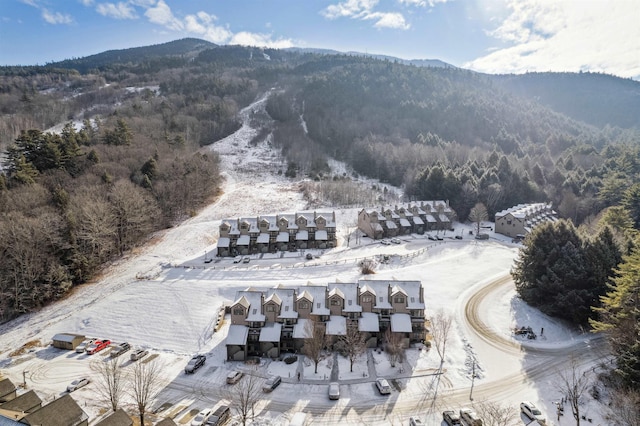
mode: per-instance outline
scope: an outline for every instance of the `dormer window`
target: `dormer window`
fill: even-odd
[[[309,307],[308,302],[304,301],[302,301],[298,303],[298,304],[299,309],[308,309]]]
[[[340,304],[340,300],[336,298],[332,298],[334,299],[331,299],[331,305],[334,306],[339,306]]]
[[[405,303],[405,298],[401,296],[396,296],[394,299],[394,303]]]

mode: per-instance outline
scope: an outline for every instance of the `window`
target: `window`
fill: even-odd
[[[405,301],[404,297],[400,296],[398,296],[394,298],[394,303],[405,303]]]
[[[331,299],[331,305],[334,306],[340,306],[341,304],[339,299],[338,298],[335,298]]]
[[[362,299],[363,303],[371,303],[372,301],[372,297],[370,296],[363,296]]]
[[[413,303],[415,302],[415,297],[411,297],[410,299],[412,304]]]
[[[240,315],[240,316],[244,315],[244,309],[240,308],[236,308],[233,310],[233,314],[236,315]]]
[[[304,301],[302,301],[298,303],[298,304],[299,309],[308,309],[309,307],[308,302]]]
[[[275,306],[270,304],[271,305],[267,305],[267,312],[274,312],[275,310]]]
[[[317,309],[320,309],[321,307],[321,302],[317,302]]]
[[[354,302],[352,300],[348,300],[348,305],[351,306],[352,306],[352,302]]]

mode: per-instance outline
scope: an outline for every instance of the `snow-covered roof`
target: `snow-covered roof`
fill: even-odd
[[[269,302],[273,302],[277,304],[277,305],[281,305],[282,301],[280,297],[275,293],[271,293],[265,300],[265,304]]]
[[[306,286],[299,289],[306,292],[307,292],[311,295],[313,303],[311,312],[316,315],[330,315],[330,311],[326,305],[326,296],[327,286]]]
[[[289,240],[289,233],[287,232],[281,231],[277,236],[277,237],[276,241],[280,243],[281,242],[288,242]]]
[[[236,292],[236,299],[238,302],[244,297],[249,304],[248,309],[248,314],[245,321],[252,322],[261,322],[265,321],[265,316],[262,312],[262,300],[263,293],[260,291],[248,290],[243,291]]]
[[[311,320],[305,319],[299,319],[297,323],[294,326],[293,333],[292,335],[294,339],[302,339],[310,337],[307,332],[307,328],[306,324]]]
[[[279,342],[281,337],[282,323],[269,323],[260,329],[260,333],[259,340],[261,342]]]
[[[221,248],[228,248],[230,244],[230,239],[227,237],[223,237],[219,238],[217,246]]]
[[[438,221],[432,216],[434,215],[429,214],[428,213],[425,217],[425,219],[430,223],[434,223]]]
[[[329,320],[326,324],[326,329],[325,334],[328,335],[333,336],[346,335],[346,317],[341,316],[331,315]]]
[[[379,326],[379,322],[378,315],[374,313],[364,312],[359,320],[359,331],[364,332],[380,332]]]
[[[269,243],[269,234],[267,233],[261,233],[257,238],[256,242],[259,244],[265,244]]]
[[[315,234],[315,240],[320,241],[325,241],[328,239],[328,235],[326,230],[317,230]]]
[[[63,342],[71,343],[77,338],[80,336],[84,338],[84,336],[68,333],[58,333],[53,336],[53,340]]]
[[[446,223],[450,222],[450,220],[446,215],[441,213],[441,214],[438,215],[440,222]]]
[[[420,309],[425,310],[425,303],[420,301],[422,300],[421,294],[423,290],[422,283],[419,281],[402,281],[397,284],[404,290],[407,297],[407,308],[413,310]]]
[[[394,332],[410,333],[412,330],[411,322],[411,318],[409,314],[401,313],[396,313],[391,315],[391,331]]]
[[[422,219],[418,216],[414,216],[413,219],[414,224],[419,225],[423,225],[424,223]]]
[[[374,231],[379,232],[383,231],[383,229],[380,223],[377,222],[369,224]]]
[[[238,238],[237,243],[237,245],[240,246],[248,246],[250,243],[250,239],[249,235],[242,235]]]
[[[226,345],[245,345],[247,341],[249,328],[243,325],[230,325],[226,340]]]
[[[298,312],[294,308],[294,303],[295,289],[291,288],[285,288],[277,287],[268,290],[269,297],[277,297],[280,301],[280,313],[278,318],[285,319],[293,319],[298,318]]]
[[[388,220],[387,222],[386,220],[386,225],[387,229],[397,229],[397,227],[394,221]]]
[[[410,220],[404,219],[406,218],[401,218],[400,221],[400,225],[403,227],[410,227],[411,225],[409,221]]]
[[[358,285],[355,283],[329,283],[328,287],[330,291],[329,295],[331,296],[331,292],[335,291],[339,293],[344,300],[343,312],[362,312],[362,306],[358,302]]]
[[[373,280],[368,280],[366,281],[362,281],[359,283],[363,283],[373,290],[374,294],[376,295],[374,308],[379,309],[392,309],[389,299],[388,291],[389,287],[389,281]]]
[[[296,233],[296,240],[299,241],[307,241],[308,239],[308,231],[306,230],[301,230]]]

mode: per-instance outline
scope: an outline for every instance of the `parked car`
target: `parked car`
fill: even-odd
[[[427,237],[429,240],[436,241],[436,238],[435,237],[431,235],[427,235]]]
[[[240,263],[242,260],[242,256],[236,256],[235,258],[234,256],[233,263]]]
[[[392,243],[397,244],[401,244],[401,240],[398,238],[392,238],[391,241]]]
[[[385,245],[389,245],[392,243],[387,239],[383,239],[379,242],[381,242],[381,244]]]
[[[190,424],[190,426],[203,426],[209,417],[212,413],[213,409],[205,409],[201,411],[193,418],[193,419]]]
[[[104,349],[110,345],[112,341],[108,340],[95,340],[94,343],[90,344],[86,349],[87,354],[91,355],[96,353]]]
[[[443,412],[443,419],[447,424],[448,426],[452,426],[461,425],[460,416],[455,411],[451,410],[447,410]]]
[[[409,425],[412,426],[424,426],[424,424],[420,418],[413,416],[415,417],[410,417],[409,421]]]
[[[128,351],[132,348],[130,344],[126,342],[122,342],[112,349],[110,353],[110,356],[114,358],[119,356]]]
[[[392,393],[391,392],[391,388],[388,381],[386,379],[382,378],[377,378],[375,382],[377,388],[380,394],[384,395]]]
[[[436,240],[441,241],[443,241],[444,238],[442,236],[438,235],[435,236]]]
[[[532,402],[528,401],[523,401],[520,405],[521,412],[531,419],[539,422],[540,423],[546,423],[546,419],[541,412]]]
[[[70,384],[66,387],[68,392],[72,392],[76,390],[89,384],[90,380],[86,378],[82,378],[75,380]]]
[[[281,382],[281,377],[279,376],[272,376],[267,379],[267,380],[263,386],[262,390],[265,392],[272,392],[275,388],[279,386]]]
[[[222,405],[215,410],[210,416],[205,423],[205,426],[220,426],[225,424],[229,420],[230,416],[230,406]]]
[[[82,342],[75,348],[75,352],[78,353],[83,353],[85,352],[87,347],[95,342],[96,339],[94,338],[89,338],[91,339],[87,339]]]
[[[313,258],[313,254],[311,253],[307,253],[305,257],[308,260],[312,260]]]
[[[187,374],[191,374],[204,365],[206,361],[206,356],[201,354],[199,354],[192,357],[187,364],[185,368],[185,373]]]
[[[464,408],[459,410],[459,414],[460,412],[461,423],[467,426],[483,426],[483,422],[479,417],[476,412],[469,408]]]
[[[148,350],[142,349],[137,349],[131,353],[130,358],[131,361],[136,361],[148,355]]]
[[[249,263],[251,259],[249,258],[251,257],[246,256],[242,259],[242,263]]]
[[[239,371],[234,370],[229,373],[226,378],[226,383],[229,384],[234,384],[236,383],[243,377],[244,373]]]
[[[340,397],[340,388],[339,383],[335,382],[331,382],[329,385],[328,391],[328,395],[330,400],[338,400]]]
[[[463,239],[462,235],[457,235],[456,234],[455,239],[461,240]]]

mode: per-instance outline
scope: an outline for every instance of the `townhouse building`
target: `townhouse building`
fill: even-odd
[[[537,226],[542,223],[557,220],[557,214],[552,208],[551,203],[535,203],[531,204],[520,204],[495,214],[495,232],[514,238],[523,238]]]
[[[372,239],[379,239],[404,235],[413,233],[422,234],[429,231],[450,229],[456,213],[450,207],[448,201],[438,200],[434,201],[422,201],[378,208],[364,208],[358,214],[358,229]]]
[[[328,249],[336,246],[336,227],[335,212],[314,212],[299,212],[292,214],[280,214],[273,216],[262,216],[222,220],[219,229],[219,238],[217,246],[217,256],[231,256],[264,253],[271,253],[279,251],[294,251],[302,249]]]
[[[323,328],[329,347],[345,334],[348,326],[357,326],[370,348],[381,344],[384,333],[388,330],[399,335],[406,347],[411,343],[424,341],[426,337],[424,292],[421,281],[364,280],[357,283],[330,283],[326,285],[309,285],[292,288],[280,286],[266,290],[258,290],[251,288],[237,292],[236,297],[230,308],[231,321],[226,342],[228,360],[245,360],[250,357],[277,357],[283,352],[294,352],[301,349],[309,332],[309,323],[314,322]]]

